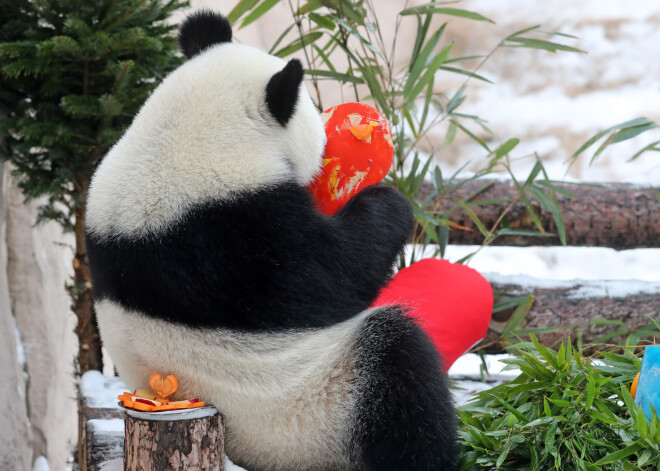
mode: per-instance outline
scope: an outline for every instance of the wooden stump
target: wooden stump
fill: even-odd
[[[125,419],[124,471],[134,471],[189,470],[224,471],[224,433],[222,417],[214,407],[203,407],[198,409],[154,413],[126,410]]]

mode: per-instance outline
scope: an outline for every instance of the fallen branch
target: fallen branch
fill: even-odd
[[[557,186],[573,194],[575,199],[557,193],[557,200],[565,221],[567,246],[599,246],[620,249],[651,247],[660,247],[660,199],[654,188],[622,183],[606,183],[597,187],[566,184]],[[455,199],[435,197],[435,201],[438,205],[438,214],[448,213],[450,220],[473,230],[451,229],[449,242],[453,244],[470,245],[481,245],[484,238],[464,210],[458,208]],[[476,180],[465,183],[450,193],[455,198],[466,200],[473,194],[488,185],[488,188],[470,201],[511,199],[519,192],[511,182],[491,180]],[[547,237],[501,236],[494,241],[493,245],[527,246],[536,245],[559,245],[560,241],[557,236]],[[523,203],[518,200],[506,217],[511,228],[527,230],[537,230]],[[471,205],[470,208],[486,227],[491,228],[509,203],[498,204]],[[533,207],[543,226],[550,233],[557,233],[552,214],[531,198]],[[430,184],[425,184],[419,192],[422,198],[433,190]]]
[[[505,297],[509,297],[534,294],[534,302],[523,323],[519,328],[532,329],[557,327],[555,331],[536,334],[541,342],[549,347],[567,338],[569,332],[575,342],[578,336],[578,326],[582,337],[583,344],[589,344],[610,333],[620,331],[621,336],[650,324],[650,318],[657,318],[660,311],[660,283],[656,283],[626,280],[589,282],[583,281],[549,281],[518,277],[514,279],[496,275],[487,276],[493,285],[494,292],[506,291]],[[501,335],[514,310],[509,310],[496,313],[485,338],[477,347],[491,353],[502,351]],[[603,320],[612,322],[603,324]],[[625,327],[617,323],[622,322]]]

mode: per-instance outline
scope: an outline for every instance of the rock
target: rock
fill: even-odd
[[[2,417],[2,427],[0,427],[0,447],[3,451],[0,455],[0,469],[7,469],[25,470],[31,469],[32,455],[31,432],[27,413],[26,388],[24,373],[24,353],[17,334],[18,330],[11,310],[7,274],[7,255],[5,214],[6,208],[6,179],[2,178],[5,169],[4,165],[0,165],[0,185],[2,198],[0,200],[0,373],[3,379],[0,383],[0,397],[13,399],[0,401],[0,417]]]
[[[71,274],[70,249],[57,243],[71,244],[71,238],[62,234],[60,227],[55,222],[35,227],[37,202],[26,204],[19,188],[11,181],[9,165],[3,164],[3,210],[0,214],[0,219],[6,226],[6,235],[0,243],[6,257],[2,259],[6,266],[0,270],[0,289],[8,290],[9,297],[4,299],[11,308],[4,311],[15,319],[22,342],[25,358],[27,400],[5,402],[11,405],[12,413],[22,415],[23,421],[31,424],[27,440],[20,439],[29,445],[30,462],[33,457],[46,456],[51,468],[57,470],[64,468],[76,442],[76,397],[73,359],[77,350],[77,341],[73,331],[76,322],[69,308],[70,301],[63,286]],[[28,469],[32,467],[20,466],[12,469]],[[21,382],[9,382],[13,387]],[[7,354],[0,354],[3,362]],[[12,426],[2,428],[6,430],[13,430]],[[13,325],[9,332],[15,332]]]

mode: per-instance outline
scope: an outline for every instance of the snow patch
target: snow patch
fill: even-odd
[[[46,457],[42,455],[37,458],[34,462],[33,466],[32,471],[50,471],[50,469],[48,461]]]
[[[98,466],[98,471],[124,471],[124,458],[116,458],[102,462]],[[234,464],[225,456],[225,471],[246,471],[245,469]],[[50,471],[47,469],[45,470],[38,470],[41,471]]]
[[[246,471],[245,469],[234,464],[225,456],[225,471]]]
[[[454,402],[455,406],[458,407],[462,406],[468,403],[476,393],[488,390],[503,383],[505,381],[488,382],[484,382],[468,380],[459,380],[455,381],[452,381]]]
[[[16,321],[15,317],[11,316],[14,323],[15,336],[16,340],[16,357],[19,364],[23,372],[23,376],[25,385],[29,382],[29,374],[27,371],[27,362],[24,345],[23,344],[21,334]],[[24,386],[17,382],[16,386],[19,397],[24,397]]]
[[[100,463],[98,466],[99,471],[124,471],[124,458],[116,458],[114,459],[108,460]]]
[[[501,275],[527,275],[536,279],[555,280],[624,280],[633,279],[649,282],[660,282],[660,249],[638,249],[618,251],[609,248],[589,247],[500,247],[494,246],[484,248],[471,258],[468,265],[482,273],[497,273]],[[446,258],[452,261],[458,260],[477,251],[479,246],[450,246],[446,249]],[[428,251],[424,256],[433,256],[432,252]],[[533,284],[537,287],[540,282]]]
[[[23,345],[20,331],[16,322],[16,318],[12,317],[14,323],[16,340],[17,350],[17,360],[22,368],[25,370],[27,363],[25,352]]]
[[[96,408],[118,408],[118,401],[117,396],[126,391],[126,387],[120,378],[104,376],[101,372],[94,370],[90,370],[83,374],[80,381],[80,392],[83,399],[89,407]]]
[[[87,424],[90,430],[95,433],[106,434],[124,434],[124,419],[114,418],[116,419],[92,419],[87,422]]]
[[[608,280],[594,281],[576,280],[570,281],[537,279],[526,275],[508,276],[493,273],[484,275],[491,283],[519,285],[523,287],[523,290],[513,290],[511,294],[523,294],[524,288],[559,289],[570,289],[574,290],[567,295],[568,299],[579,299],[599,297],[617,298],[626,297],[643,294],[660,294],[660,283],[648,282],[636,280]]]
[[[448,371],[449,378],[457,380],[468,379],[481,380],[482,376],[481,371],[482,364],[485,363],[488,373],[484,375],[484,380],[489,381],[512,380],[520,374],[520,370],[502,371],[507,366],[503,361],[514,357],[509,354],[486,355],[483,362],[479,355],[472,353],[468,353],[458,358]]]
[[[502,361],[513,357],[509,354],[489,355],[485,355],[483,360],[478,354],[465,354],[457,359],[448,372],[451,383],[454,402],[457,407],[464,405],[478,392],[485,391],[503,383],[514,379],[520,374],[520,370],[516,368],[511,368],[506,371],[502,371],[508,366]],[[488,371],[482,374],[481,368],[484,363]]]
[[[584,298],[601,297],[618,298],[644,294],[660,294],[660,284],[656,283],[651,283],[635,280],[616,280],[612,281],[605,281],[598,283],[591,283],[581,286],[568,297],[572,299]]]
[[[630,19],[635,20],[645,19],[658,13],[660,8],[656,2],[650,2],[646,0],[628,0],[624,2],[617,0],[583,0],[579,2],[574,2],[570,0],[556,0],[553,5],[552,14],[553,21],[562,22],[573,21],[577,18],[585,16],[585,12],[589,12],[589,18],[593,21]],[[471,8],[495,20],[493,13],[501,13],[503,9],[512,12],[518,12],[519,16],[525,16],[531,25],[548,20],[548,11],[544,8],[540,8],[538,3],[525,0],[509,0],[505,2],[492,2],[492,0],[470,0],[468,3]]]

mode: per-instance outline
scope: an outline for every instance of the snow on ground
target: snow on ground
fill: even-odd
[[[123,458],[118,458],[103,462],[98,466],[99,471],[123,471],[124,467]],[[233,464],[227,457],[225,460],[225,471],[245,471],[245,469]],[[32,471],[49,471],[48,468],[42,470],[37,470],[36,468]]]
[[[108,376],[104,376],[101,372],[94,370],[90,370],[82,375],[80,382],[80,390],[81,396],[87,399],[87,404],[93,408],[116,408],[118,401],[117,396],[122,394],[126,391],[126,387],[118,377]]]
[[[26,385],[29,381],[29,374],[27,371],[27,360],[23,343],[20,331],[18,325],[14,316],[12,316],[14,326],[16,342],[16,358],[23,372],[24,381]],[[23,398],[25,395],[24,385],[17,383],[17,390],[19,397]]]
[[[225,471],[246,471],[245,469],[238,466],[234,464],[227,458],[225,458]]]
[[[475,393],[487,390],[506,381],[514,380],[521,372],[517,369],[513,369],[506,371],[502,371],[507,365],[501,361],[512,357],[508,354],[492,355],[485,355],[483,361],[478,354],[466,354],[461,357],[453,364],[448,373],[451,381],[455,404],[458,406],[464,405]],[[484,364],[486,369],[481,369]]]
[[[34,462],[32,471],[50,471],[50,469],[47,458],[46,457],[42,455],[37,458]]]
[[[115,419],[94,419],[88,420],[87,424],[92,432],[98,433],[109,434],[114,434],[119,433],[123,435],[124,433],[124,420],[117,418]]]

